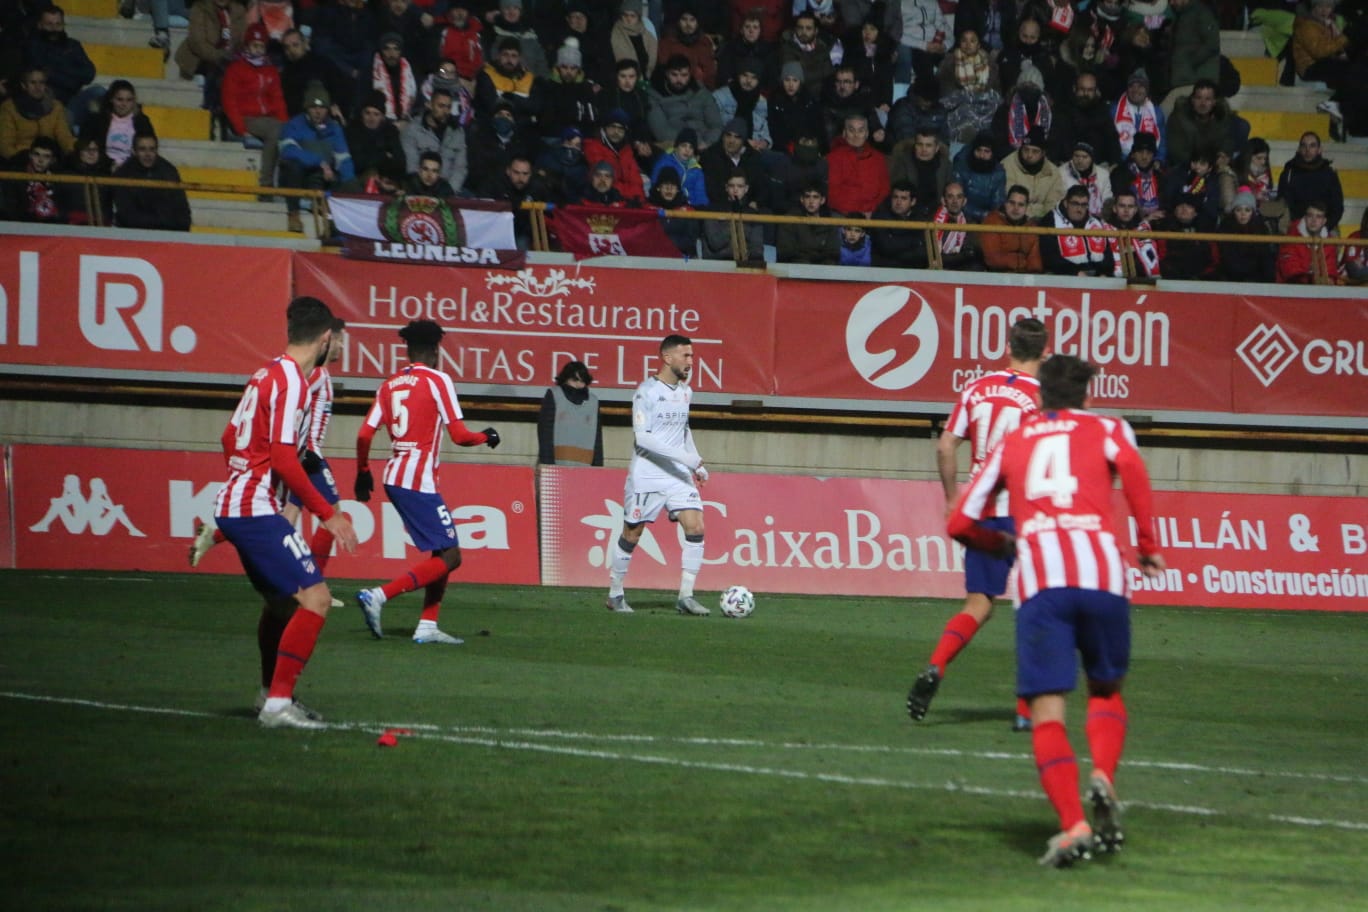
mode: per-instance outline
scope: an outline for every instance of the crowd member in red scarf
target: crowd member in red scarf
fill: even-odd
[[[1055,235],[1042,235],[1040,239],[1041,260],[1047,272],[1054,275],[1099,276],[1110,276],[1114,274],[1113,243],[1105,236]],[[1041,222],[1042,226],[1062,229],[1107,230],[1106,224],[1088,214],[1088,193],[1085,187],[1076,185],[1069,188],[1060,204]]]
[[[1124,190],[1135,193],[1141,215],[1148,219],[1164,217],[1164,183],[1165,173],[1158,163],[1156,157],[1156,140],[1151,134],[1143,133],[1137,136],[1125,165],[1112,171],[1112,188],[1114,198]]]
[[[1128,186],[1115,191],[1106,220],[1109,227],[1135,232],[1150,232],[1151,226],[1139,206],[1136,191]],[[1160,274],[1160,257],[1158,247],[1153,239],[1141,236],[1132,236],[1128,241],[1137,277],[1157,278]],[[1114,275],[1120,277],[1124,275],[1124,267],[1119,240],[1113,243]]]
[[[224,114],[234,132],[242,136],[255,136],[263,142],[259,176],[259,186],[273,186],[281,129],[288,116],[281,85],[280,73],[267,56],[268,33],[264,25],[257,23],[247,28],[241,53],[227,66],[222,83],[222,102]]]
[[[1277,260],[1277,281],[1282,283],[1305,284],[1315,284],[1315,258],[1319,257],[1331,284],[1339,284],[1341,279],[1336,258],[1338,249],[1330,246],[1322,246],[1317,252],[1310,244],[1285,244],[1280,247]],[[1331,236],[1327,216],[1328,205],[1317,200],[1307,204],[1302,218],[1295,221],[1288,231],[1288,236],[1325,238]]]
[[[387,33],[380,38],[380,50],[373,56],[371,78],[372,88],[382,93],[385,99],[385,116],[389,120],[402,124],[410,120],[414,112],[417,95],[417,84],[412,65],[404,56],[404,39],[397,33]]]
[[[9,211],[5,216],[19,221],[57,223],[66,221],[67,214],[60,185],[41,179],[44,175],[53,174],[53,168],[61,153],[60,147],[54,139],[44,136],[34,138],[27,154],[27,166],[22,170],[33,176],[25,181],[6,182],[4,186],[10,199],[7,207]]]
[[[943,268],[958,270],[980,270],[983,266],[977,235],[963,231],[945,230],[935,232],[935,241],[939,248]],[[965,210],[967,196],[964,187],[955,180],[946,185],[942,198],[942,203],[933,216],[935,224],[962,225],[972,222]]]

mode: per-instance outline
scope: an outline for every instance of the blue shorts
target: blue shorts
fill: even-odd
[[[340,497],[333,474],[326,459],[321,459],[322,467],[319,472],[311,473],[308,476],[315,489],[319,492],[330,505],[335,505],[340,501]],[[288,502],[296,506],[302,506],[302,501],[291,491],[288,497]]]
[[[987,595],[990,599],[1003,595],[1007,590],[1007,581],[1015,558],[1000,558],[990,553],[973,548],[967,548],[964,557],[965,567],[966,593]],[[1015,535],[1014,522],[1011,517],[994,517],[979,521],[981,525]]]
[[[1017,695],[1027,698],[1041,694],[1071,692],[1076,684],[1078,669],[1077,656],[1082,655],[1085,676],[1093,682],[1118,682],[1128,671],[1131,637],[1128,599],[1108,592],[1075,588],[1045,589],[1022,604],[1016,614]]]
[[[260,517],[216,517],[216,522],[225,537],[236,549],[253,587],[265,597],[295,596],[299,591],[324,581],[307,543],[298,530],[280,514]]]
[[[427,551],[440,551],[459,546],[457,531],[446,506],[440,495],[433,493],[426,493],[386,484],[385,489],[390,501],[399,514],[415,548]]]

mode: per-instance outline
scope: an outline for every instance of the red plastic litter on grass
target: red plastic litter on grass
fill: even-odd
[[[384,731],[377,741],[377,745],[381,747],[393,747],[398,745],[398,736],[408,736],[412,735],[412,731],[404,728],[391,728]]]

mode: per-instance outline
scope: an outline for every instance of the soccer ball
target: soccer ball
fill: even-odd
[[[753,613],[755,606],[755,600],[753,595],[745,586],[731,586],[720,595],[720,610],[724,616],[732,618],[745,618]]]

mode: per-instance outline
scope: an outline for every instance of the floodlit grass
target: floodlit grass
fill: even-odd
[[[911,723],[902,703],[954,603],[759,595],[756,615],[744,621],[677,617],[672,594],[632,592],[633,617],[604,612],[601,592],[452,585],[442,627],[468,638],[464,647],[416,646],[407,639],[419,607],[413,595],[386,607],[387,640],[371,640],[351,604],[331,618],[299,692],[335,726],[324,733],[259,730],[250,709],[256,686],[255,607],[246,582],[240,578],[0,572],[0,850],[7,908],[32,909],[935,910],[1368,908],[1368,665],[1368,615],[1138,609],[1128,702],[1132,727],[1118,786],[1129,805],[1126,852],[1062,873],[1035,866],[1055,819],[1039,791],[1027,737],[1008,731],[1013,709],[1010,615],[991,623],[954,665],[925,723]],[[395,748],[377,748],[376,737],[391,726],[413,729]],[[1070,734],[1086,755],[1077,699]]]

